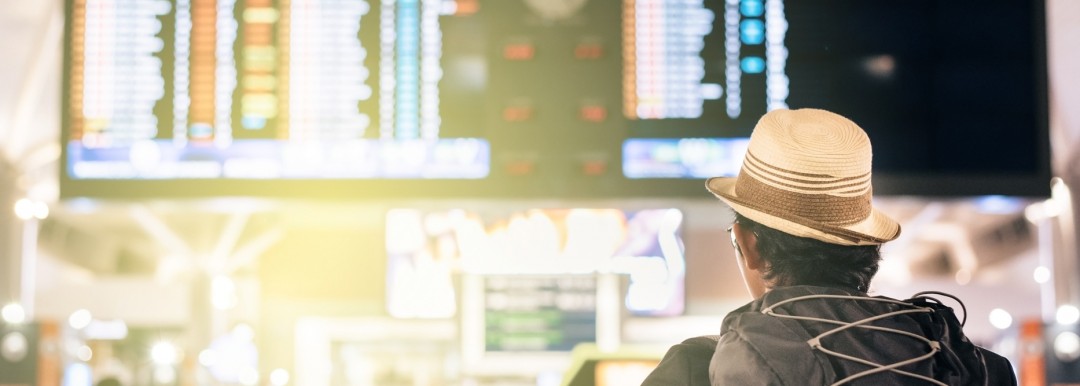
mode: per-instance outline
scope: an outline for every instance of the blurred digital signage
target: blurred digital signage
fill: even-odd
[[[456,316],[461,300],[456,278],[463,274],[485,277],[488,311],[498,314],[521,309],[523,302],[528,303],[527,311],[546,315],[557,310],[577,310],[567,304],[581,304],[595,314],[595,283],[581,288],[551,278],[585,276],[607,273],[626,275],[625,309],[632,314],[643,316],[668,316],[682,314],[685,301],[685,259],[681,231],[683,214],[675,209],[650,209],[631,211],[579,208],[575,209],[537,209],[499,213],[488,211],[394,209],[387,214],[387,310],[391,316],[402,318],[450,318]],[[516,283],[536,283],[520,289]],[[592,301],[583,294],[592,291]],[[543,294],[534,297],[521,294]]]
[[[174,0],[124,1],[73,0],[69,2],[69,28],[65,122],[66,176],[74,180],[187,180],[191,181],[300,179],[339,180],[357,179],[482,178],[488,174],[489,146],[485,139],[441,131],[438,84],[442,76],[439,19],[445,16],[429,1],[400,1],[386,8],[367,1]]]
[[[703,196],[702,178],[737,174],[751,129],[762,114],[775,108],[826,108],[849,117],[866,129],[875,145],[875,184],[877,193],[951,195],[1048,195],[1049,161],[1046,97],[1044,7],[1042,0],[980,2],[820,0],[794,2],[778,0],[642,0],[555,2],[508,0],[67,0],[64,72],[61,194],[65,197],[156,197],[241,195],[348,198],[425,197],[588,197]]]
[[[596,341],[597,281],[594,275],[492,275],[484,278],[484,322],[485,352],[558,351],[569,351],[580,343]]]

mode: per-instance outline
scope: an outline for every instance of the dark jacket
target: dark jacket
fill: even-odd
[[[730,313],[724,319],[719,340],[711,352],[707,337],[693,338],[673,347],[642,385],[829,385],[848,378],[844,385],[933,385],[929,380],[884,370],[853,378],[849,377],[875,368],[858,361],[867,361],[886,366],[909,359],[913,362],[896,368],[912,375],[930,378],[947,385],[1016,385],[1013,368],[1005,358],[974,345],[964,336],[961,326],[951,309],[930,298],[911,298],[903,304],[885,297],[866,297],[832,288],[807,286],[775,288],[761,298]],[[707,356],[710,363],[707,377],[701,374]],[[862,324],[829,331],[865,319]],[[855,299],[832,298],[836,296],[855,296]],[[922,337],[934,343],[928,343],[916,337]],[[811,345],[820,342],[816,349]]]

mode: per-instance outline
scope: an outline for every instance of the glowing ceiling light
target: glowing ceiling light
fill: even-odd
[[[12,303],[7,305],[0,309],[0,314],[5,322],[12,324],[17,324],[25,322],[26,316],[25,311],[22,306],[16,303]]]
[[[71,327],[76,330],[81,330],[88,326],[93,320],[91,313],[85,309],[79,309],[72,313],[69,317],[68,322]]]
[[[159,342],[153,345],[151,349],[151,360],[155,363],[161,365],[168,365],[175,364],[177,361],[179,356],[176,348],[171,342]]]
[[[1048,267],[1041,266],[1034,269],[1033,278],[1036,283],[1043,284],[1048,282],[1051,278],[1051,272]]]
[[[1076,306],[1070,305],[1064,305],[1059,307],[1056,313],[1056,319],[1057,323],[1065,325],[1066,324],[1075,324],[1080,318],[1080,310]]]
[[[38,201],[33,204],[31,212],[33,217],[39,220],[43,220],[47,218],[50,212],[49,206],[46,203]]]
[[[1054,340],[1053,345],[1055,355],[1061,360],[1065,362],[1070,362],[1080,358],[1080,336],[1073,332],[1069,331],[1065,331],[1057,335]]]
[[[211,285],[211,302],[216,309],[221,310],[228,310],[234,308],[238,302],[235,283],[231,279],[226,276],[218,276],[213,278]]]
[[[84,362],[90,361],[93,355],[93,351],[89,346],[83,345],[76,350],[76,357],[80,360]]]
[[[240,323],[233,328],[232,333],[236,338],[242,342],[252,342],[254,339],[255,333],[253,328],[249,325],[245,323]]]
[[[994,327],[1002,330],[1006,329],[1012,325],[1013,319],[1010,313],[1004,310],[999,308],[995,308],[990,312],[989,317],[989,321]]]
[[[14,212],[16,216],[20,219],[24,220],[28,220],[34,217],[35,210],[35,206],[34,202],[28,199],[23,198],[15,202],[14,207]]]
[[[290,376],[288,371],[281,368],[279,368],[272,371],[269,376],[270,382],[273,386],[285,386],[289,381]]]

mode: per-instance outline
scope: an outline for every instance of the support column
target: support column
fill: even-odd
[[[7,304],[20,301],[23,296],[22,279],[23,228],[21,220],[15,215],[14,204],[22,195],[17,188],[17,174],[12,166],[4,159],[0,157],[0,281],[0,307]]]
[[[1059,216],[1060,239],[1055,245],[1055,265],[1054,280],[1063,284],[1058,286],[1057,307],[1065,304],[1080,305],[1080,250],[1080,229],[1077,225],[1077,220],[1080,216],[1080,170],[1075,169],[1080,166],[1080,152],[1076,152],[1077,156],[1072,163],[1074,168],[1067,168],[1061,182],[1063,187],[1059,187],[1059,191],[1053,193],[1056,199],[1064,199],[1068,205]]]

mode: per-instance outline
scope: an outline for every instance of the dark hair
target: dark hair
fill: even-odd
[[[864,293],[868,291],[870,282],[879,269],[880,256],[880,245],[848,246],[828,243],[814,239],[796,236],[768,227],[735,213],[736,221],[743,228],[753,233],[757,238],[757,252],[765,263],[764,279],[773,286],[812,285],[847,288]]]

